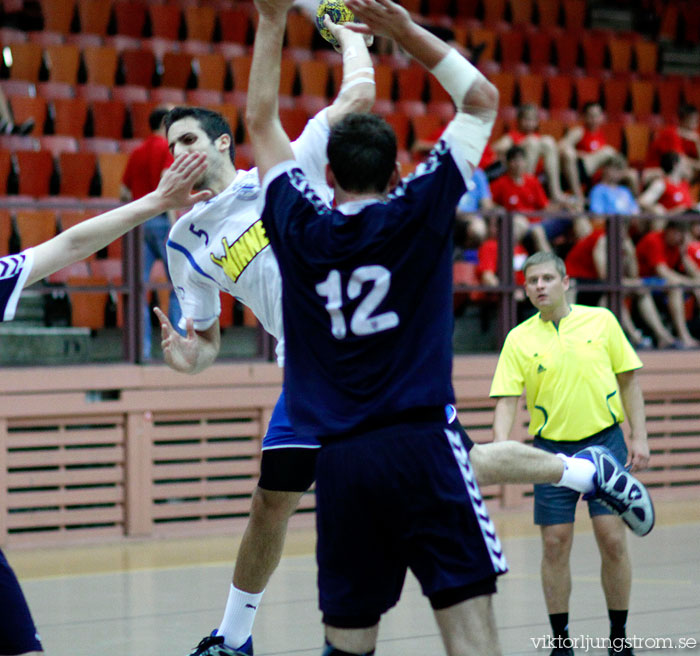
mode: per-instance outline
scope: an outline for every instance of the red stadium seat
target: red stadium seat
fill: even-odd
[[[604,108],[609,118],[617,116],[624,113],[626,108],[628,98],[629,86],[629,80],[625,77],[612,77],[603,81]]]
[[[144,35],[144,29],[146,22],[146,4],[138,0],[120,0],[114,3],[114,13],[116,24],[117,34],[140,38]]]
[[[654,83],[648,80],[632,80],[630,83],[630,91],[632,108],[632,112],[637,120],[645,119],[650,116],[653,112],[655,93],[655,88]]]
[[[92,134],[88,136],[105,137],[115,139],[120,139],[124,137],[124,129],[126,117],[126,107],[123,102],[116,100],[111,100],[107,101],[95,101],[90,104],[90,115],[92,119]]]
[[[560,73],[572,73],[576,68],[578,64],[579,48],[580,38],[579,33],[567,32],[562,32],[553,37],[555,53],[555,64],[558,68]]]
[[[124,82],[128,84],[150,88],[152,85],[154,76],[156,69],[156,61],[155,56],[152,50],[140,48],[136,49],[128,48],[121,52],[120,56],[124,75]]]
[[[573,94],[573,81],[571,77],[567,75],[556,75],[546,79],[546,86],[548,98],[548,104],[550,109],[567,109],[571,107]]]
[[[62,152],[58,158],[58,167],[60,183],[59,195],[66,196],[73,196],[83,198],[90,196],[91,187],[96,171],[97,158],[94,152]]]
[[[221,32],[222,41],[243,44],[247,44],[251,26],[250,15],[248,11],[239,7],[225,8],[219,11],[218,16]]]
[[[176,87],[183,90],[188,86],[188,82],[193,72],[192,63],[194,58],[191,54],[179,52],[166,52],[162,59],[161,86],[166,87]]]
[[[512,21],[513,25],[528,26],[532,24],[533,12],[533,0],[510,0],[509,2]]]
[[[536,0],[535,4],[538,21],[537,21],[540,28],[551,28],[559,25],[559,19],[561,8],[561,0]]]
[[[156,37],[160,37],[174,41],[179,39],[182,22],[182,14],[179,6],[172,4],[165,4],[161,5],[155,4],[149,4],[148,11],[150,18],[152,36]]]
[[[83,137],[85,133],[85,129],[88,113],[88,102],[83,98],[73,98],[69,99],[54,99],[52,102],[55,134],[72,136],[78,138]]]
[[[17,96],[10,96],[8,99],[12,112],[15,123],[21,124],[30,119],[34,119],[35,124],[31,135],[36,136],[43,134],[47,115],[47,102],[45,98],[41,97]]]
[[[534,104],[542,107],[544,94],[544,79],[542,75],[535,73],[531,73],[518,76],[517,81],[519,104]]]
[[[632,49],[633,43],[631,39],[625,38],[613,38],[608,41],[608,50],[610,58],[610,68],[613,73],[629,73],[632,69]]]
[[[574,83],[576,94],[577,107],[580,109],[588,102],[600,102],[601,85],[601,81],[599,77],[587,76],[589,77],[583,77],[575,78]]]

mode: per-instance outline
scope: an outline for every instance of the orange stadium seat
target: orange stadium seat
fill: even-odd
[[[425,142],[434,141],[444,125],[439,115],[429,113],[422,116],[414,116],[410,118],[410,122],[414,141],[418,141]]]
[[[252,59],[251,55],[247,54],[232,58],[230,63],[233,76],[234,91],[240,91],[247,92],[250,72],[250,67]]]
[[[408,142],[410,131],[410,118],[404,113],[395,112],[385,115],[384,117],[387,122],[393,129],[396,135],[397,141],[397,146],[399,150],[404,150],[408,148]]]
[[[555,55],[555,64],[561,73],[572,73],[578,65],[579,50],[580,38],[578,33],[566,32],[562,32],[553,36]]]
[[[71,98],[69,99],[54,99],[52,102],[54,130],[55,134],[66,135],[72,136],[78,138],[84,136],[86,123],[88,114],[88,102],[83,98]]]
[[[603,88],[604,104],[605,110],[609,117],[615,117],[625,112],[628,98],[629,86],[629,82],[627,78],[623,77],[611,77],[603,81]]]
[[[496,33],[493,29],[478,27],[474,27],[469,30],[469,34],[470,44],[472,48],[484,43],[484,48],[481,57],[481,61],[491,61],[495,60],[497,37]]]
[[[149,117],[152,111],[157,107],[159,103],[153,100],[142,101],[134,102],[129,105],[131,122],[132,132],[134,138],[143,139],[147,138],[151,133],[149,122]]]
[[[5,209],[0,209],[0,257],[8,255],[10,248],[10,241],[13,231],[11,213]],[[0,152],[0,168],[3,164],[1,159],[2,155]]]
[[[221,41],[238,43],[243,44],[247,43],[249,34],[251,30],[250,13],[244,9],[237,6],[233,8],[224,8],[218,12],[218,17],[221,33]]]
[[[597,32],[589,31],[584,33],[581,39],[581,45],[583,56],[584,69],[587,75],[596,76],[600,75],[605,66],[606,48],[608,42],[605,36]]]
[[[9,44],[9,49],[12,63],[9,69],[9,75],[10,79],[24,80],[35,83],[39,81],[39,76],[42,65],[43,53],[41,45],[30,42],[19,43],[19,42]]]
[[[120,139],[124,137],[124,128],[126,117],[126,106],[123,102],[116,100],[110,100],[106,101],[95,101],[90,104],[90,115],[92,119],[92,134],[88,136],[105,137],[115,139]]]
[[[240,109],[233,105],[225,103],[223,104],[218,104],[210,105],[210,109],[219,113],[226,119],[232,131],[234,137],[235,137],[240,123],[241,114]]]
[[[483,21],[485,26],[495,26],[504,21],[505,19],[506,0],[489,0],[483,4],[484,13],[484,17]]]
[[[380,63],[375,65],[375,86],[377,99],[392,99],[393,95],[394,79],[394,70],[390,65]]]
[[[632,80],[630,83],[630,91],[632,112],[637,120],[645,119],[653,113],[655,94],[655,87],[654,83],[648,80]]]
[[[635,58],[637,72],[642,75],[652,75],[656,73],[658,64],[658,44],[655,42],[638,39],[633,43],[633,50]]]
[[[161,86],[166,87],[176,87],[184,90],[187,86],[193,72],[192,63],[194,58],[191,54],[179,52],[166,52],[162,59]]]
[[[425,89],[426,79],[425,69],[413,64],[408,67],[396,70],[395,73],[397,84],[398,100],[422,100]]]
[[[146,22],[146,7],[145,3],[138,0],[120,0],[114,3],[114,14],[116,25],[117,34],[140,38],[144,35],[144,29]]]
[[[683,84],[681,78],[677,76],[665,76],[660,78],[656,83],[657,92],[659,100],[659,112],[666,122],[677,120],[677,116],[678,108],[680,104],[681,93]]]
[[[69,293],[71,305],[71,325],[75,327],[87,327],[93,330],[98,330],[104,327],[105,311],[108,298],[108,291],[93,292],[89,291],[73,291]],[[69,276],[67,281],[68,287],[108,287],[108,282],[106,278],[91,275],[84,277]]]
[[[524,34],[521,30],[515,29],[500,32],[498,38],[501,64],[505,67],[510,68],[522,63],[524,60],[524,55],[525,39]]]
[[[531,70],[537,70],[551,65],[552,41],[551,33],[541,30],[539,31],[531,31],[526,34],[526,39],[528,58]]]
[[[650,127],[645,123],[628,123],[623,126],[625,152],[629,163],[633,166],[642,166],[646,160],[647,152],[650,139]]]
[[[150,88],[153,84],[153,80],[156,70],[156,61],[155,56],[152,50],[140,48],[136,49],[129,48],[122,51],[120,57],[122,64],[125,84],[128,84]]]
[[[10,175],[12,172],[12,165],[11,152],[6,149],[0,149],[0,195],[5,195],[8,190],[8,184]]]
[[[302,132],[308,120],[308,115],[303,109],[294,107],[292,108],[280,108],[280,120],[283,127],[291,140],[296,139]]]
[[[284,96],[290,96],[292,95],[297,75],[297,65],[295,61],[289,58],[285,58],[281,60],[279,93]]]
[[[452,102],[449,94],[433,75],[427,75],[428,93],[428,101],[437,102]]]
[[[574,79],[574,85],[576,93],[577,108],[582,109],[583,105],[589,102],[600,102],[601,84],[600,77],[586,76],[584,77],[578,77]]]
[[[528,26],[532,24],[533,12],[533,0],[510,0],[509,2],[512,21],[514,25]]]
[[[325,61],[316,59],[300,62],[298,66],[301,89],[301,93],[304,95],[327,97],[327,92],[330,73],[329,66]]]
[[[223,55],[219,53],[206,54],[198,55],[195,59],[194,65],[197,72],[198,89],[223,91],[225,88],[227,77],[230,73],[228,69],[228,65]]]
[[[14,153],[19,181],[19,194],[36,197],[47,196],[51,190],[51,184],[54,173],[54,162],[52,153],[48,151],[18,151]]]
[[[179,6],[172,4],[165,4],[161,5],[153,4],[149,4],[148,11],[150,18],[152,36],[156,37],[160,37],[174,41],[179,39],[182,22],[182,14]]]
[[[47,102],[45,98],[41,97],[17,96],[10,96],[8,99],[14,120],[18,125],[32,118],[36,122],[32,134],[34,137],[44,133],[44,127],[47,116]]]
[[[83,198],[90,196],[91,187],[96,171],[97,158],[94,152],[62,152],[58,158],[58,169],[60,182],[59,195],[66,196],[73,196]]]
[[[586,0],[563,0],[564,26],[567,31],[583,31],[585,27],[586,15],[587,7]]]
[[[517,81],[519,104],[534,104],[542,107],[544,94],[544,80],[543,76],[537,73],[518,75]]]
[[[112,10],[112,3],[104,0],[77,0],[77,6],[81,32],[87,33],[96,34],[106,36]]]
[[[216,12],[215,7],[190,5],[184,8],[184,18],[185,22],[187,39],[208,42],[213,40],[216,23]]]
[[[128,154],[123,152],[115,153],[97,153],[98,166],[101,183],[101,196],[108,198],[119,198],[121,183],[128,158]]]
[[[65,35],[69,33],[75,9],[75,0],[42,0],[41,5],[41,9],[44,22],[43,29],[49,31]]]
[[[91,46],[83,49],[82,56],[85,67],[87,78],[86,83],[109,86],[113,86],[115,82],[115,78],[119,61],[119,56],[116,48],[109,46]]]
[[[303,13],[292,11],[287,15],[286,36],[286,47],[307,49],[311,49],[312,42],[315,32],[315,27],[308,18]]]
[[[501,107],[513,105],[515,96],[515,83],[516,79],[514,73],[507,71],[490,73],[487,78],[495,85],[499,92],[499,104]]]
[[[559,19],[561,8],[561,0],[535,0],[536,13],[538,18],[537,22],[540,28],[551,28],[559,25]]]
[[[51,209],[18,209],[15,214],[15,224],[20,242],[20,248],[23,250],[29,247],[37,245],[50,239],[56,235],[56,218],[55,211]]]
[[[78,70],[80,65],[80,52],[78,46],[72,44],[51,45],[45,48],[45,60],[49,73],[49,81],[56,82],[62,82],[74,85],[77,83]]]
[[[547,92],[548,102],[549,109],[567,109],[571,107],[573,94],[573,81],[571,77],[567,75],[557,75],[546,78],[545,84]]]
[[[608,51],[610,58],[610,68],[613,73],[629,73],[632,68],[632,40],[625,38],[613,38],[608,41]]]

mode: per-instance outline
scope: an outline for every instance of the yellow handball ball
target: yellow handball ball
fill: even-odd
[[[324,18],[327,13],[332,22],[338,24],[354,21],[354,16],[342,0],[321,0],[319,3],[316,16],[316,25],[319,32],[324,39],[333,45],[334,48],[338,48],[339,44],[335,38],[328,29],[324,26]]]

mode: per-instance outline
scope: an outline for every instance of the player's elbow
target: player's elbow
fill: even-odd
[[[369,112],[371,111],[376,99],[376,92],[374,84],[366,83],[356,85],[353,89],[348,92],[348,100],[350,108],[349,112]]]
[[[469,113],[479,113],[496,114],[498,109],[499,97],[498,89],[484,77],[480,76],[471,86],[465,94],[462,104],[462,111]]]

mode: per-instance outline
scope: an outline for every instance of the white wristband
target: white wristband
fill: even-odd
[[[346,92],[349,89],[360,84],[368,84],[375,85],[375,81],[369,78],[364,77],[362,78],[358,78],[346,83],[342,86],[338,95],[339,96]]]
[[[457,108],[461,108],[465,95],[474,82],[483,76],[480,72],[454,49],[450,49],[449,53],[434,67],[431,71],[441,85],[449,94],[453,100]]]

